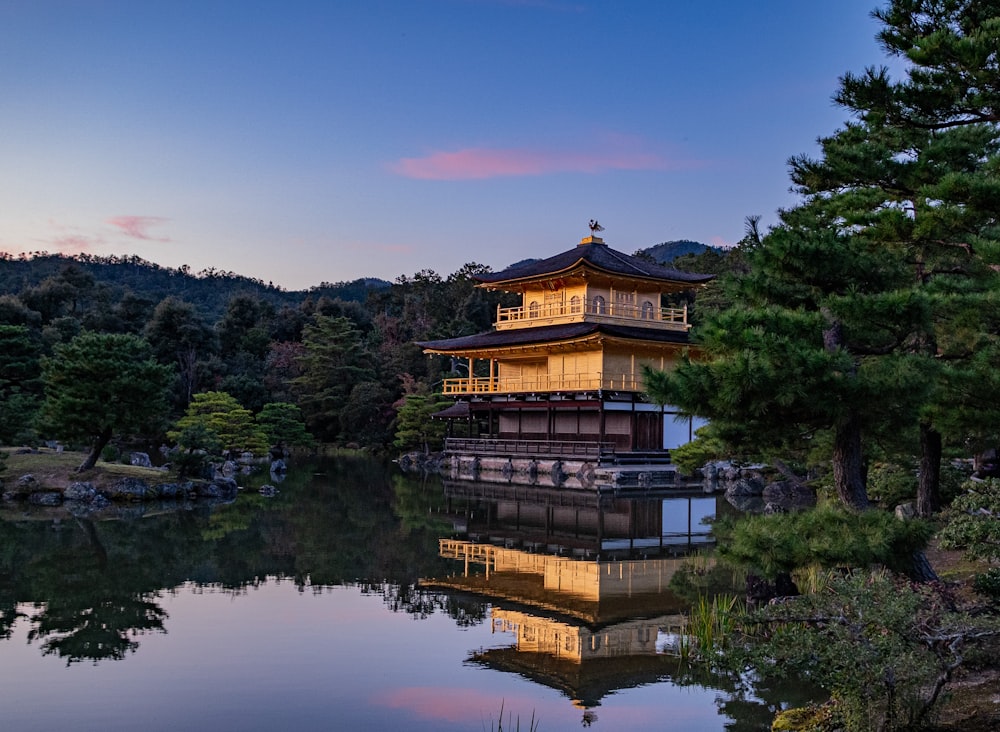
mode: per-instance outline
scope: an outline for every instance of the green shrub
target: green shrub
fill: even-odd
[[[723,657],[731,667],[743,671],[750,667],[775,676],[814,681],[831,693],[848,730],[908,730],[924,728],[941,700],[956,669],[1000,631],[996,618],[974,617],[951,610],[952,600],[932,585],[910,583],[884,572],[859,571],[831,576],[826,590],[766,606],[746,618],[742,643],[733,643]]]
[[[832,569],[865,568],[881,565],[902,573],[911,572],[914,553],[923,549],[932,533],[932,526],[920,520],[902,521],[887,511],[871,510],[855,513],[833,504],[791,514],[756,515],[718,520],[713,529],[719,541],[719,556],[742,567],[746,567],[768,578],[815,566]]]
[[[973,584],[975,591],[995,602],[1000,600],[1000,568],[992,568],[985,572],[978,575],[974,578]]]
[[[867,486],[869,498],[884,507],[891,509],[904,502],[914,500],[917,492],[918,478],[915,469],[911,466],[905,466],[894,463],[876,463],[869,468]]]
[[[1000,559],[1000,522],[996,518],[1000,510],[1000,479],[991,478],[984,481],[969,481],[964,484],[964,492],[953,500],[950,508],[944,515],[947,523],[939,533],[941,547],[947,549],[964,549],[970,558],[994,561]]]

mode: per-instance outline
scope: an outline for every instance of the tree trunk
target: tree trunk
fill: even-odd
[[[913,580],[919,582],[926,582],[937,581],[939,578],[927,558],[925,552],[921,551],[915,551],[911,559],[911,565],[907,572],[908,576]]]
[[[835,488],[842,503],[849,508],[860,511],[868,509],[869,505],[866,489],[864,465],[862,450],[861,422],[857,413],[852,409],[834,423],[834,439],[832,459]],[[823,315],[827,322],[823,332],[824,349],[832,353],[843,347],[843,325],[824,307]],[[849,375],[856,379],[856,363]]]
[[[928,423],[920,423],[920,443],[921,451],[917,497],[917,514],[923,518],[929,518],[941,508],[940,487],[940,481],[942,450],[942,435]]]
[[[860,419],[853,412],[838,422],[835,426],[832,460],[835,489],[842,503],[849,508],[860,511],[868,509],[869,503],[864,478]]]
[[[112,429],[109,427],[103,429],[94,442],[88,455],[83,462],[76,470],[78,474],[94,467],[101,454],[101,453],[112,437]]]

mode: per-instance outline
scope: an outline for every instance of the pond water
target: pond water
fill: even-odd
[[[684,604],[666,588],[684,553],[710,540],[700,520],[719,511],[716,497],[699,494],[625,500],[565,491],[413,479],[373,460],[344,458],[294,467],[271,499],[247,489],[231,504],[211,506],[146,506],[117,517],[74,517],[62,510],[6,505],[0,513],[0,696],[4,728],[15,730],[276,730],[496,730],[503,730],[528,729],[533,717],[540,732],[577,729],[768,730],[773,711],[798,695],[778,687],[754,688],[683,665],[673,652]]]

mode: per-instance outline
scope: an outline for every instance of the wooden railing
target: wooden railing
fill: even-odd
[[[546,440],[531,440],[449,438],[445,439],[445,451],[451,453],[469,453],[482,456],[489,455],[540,457],[566,457],[599,459],[604,460],[613,459],[615,455],[615,446],[610,442]]]
[[[547,374],[528,377],[492,377],[452,378],[443,380],[442,389],[444,394],[449,395],[503,393],[516,393],[599,390],[642,391],[644,387],[641,379],[631,374],[610,375],[596,374]]]
[[[548,323],[574,322],[586,320],[639,322],[643,326],[675,330],[685,330],[689,327],[687,321],[687,307],[675,308],[657,308],[648,303],[644,306],[631,303],[607,302],[591,298],[586,300],[562,302],[536,303],[518,307],[498,308],[495,326],[499,329],[531,325],[533,320]]]

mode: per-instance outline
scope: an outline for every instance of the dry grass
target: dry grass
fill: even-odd
[[[94,468],[83,473],[75,473],[76,469],[86,457],[85,453],[68,451],[58,452],[44,448],[35,453],[16,454],[12,448],[1,449],[7,456],[6,462],[0,475],[1,480],[10,481],[26,474],[33,474],[42,486],[56,490],[63,490],[75,481],[86,481],[92,483],[97,487],[124,477],[141,478],[151,485],[173,481],[170,473],[160,470],[100,461]]]

